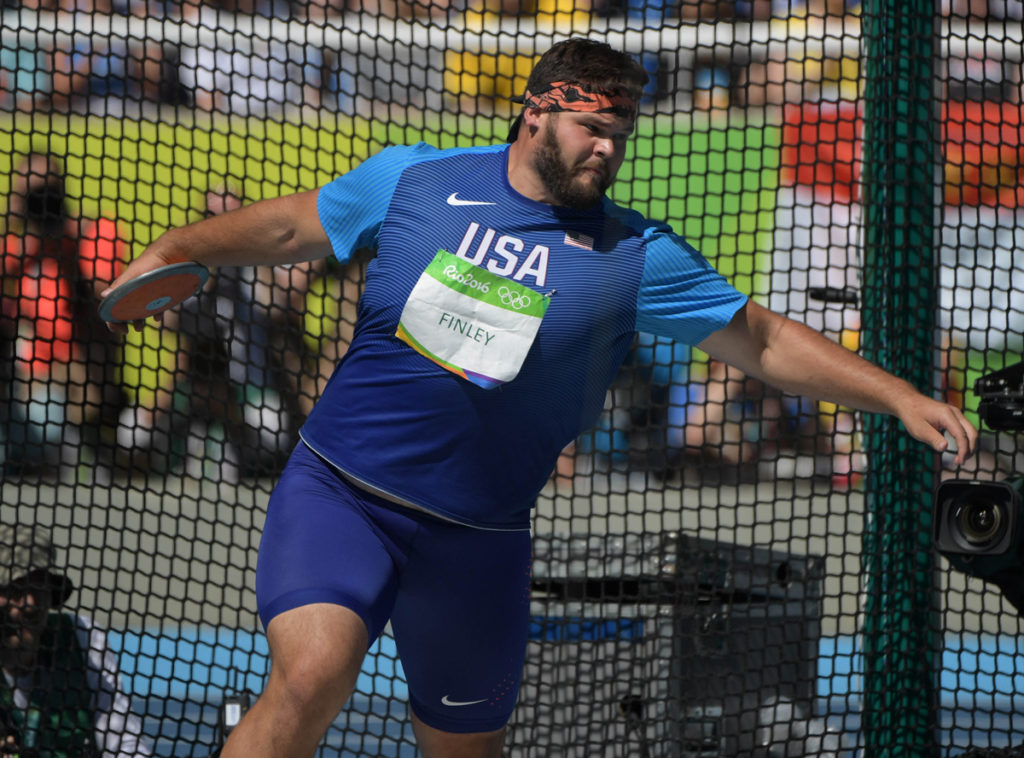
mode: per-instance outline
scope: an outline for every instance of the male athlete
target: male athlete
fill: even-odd
[[[408,682],[413,724],[419,747],[427,758],[489,758],[501,755],[504,729],[515,704],[527,641],[530,511],[561,450],[597,419],[608,386],[638,330],[691,344],[785,390],[899,417],[912,436],[944,451],[947,431],[956,442],[958,462],[971,452],[978,432],[960,414],[809,329],[746,300],[667,226],[615,205],[604,196],[623,160],[647,74],[632,58],[600,43],[574,38],[551,47],[534,68],[507,145],[440,150],[426,145],[389,147],[321,189],[266,201],[164,234],[130,265],[117,284],[163,264],[190,258],[211,265],[297,263],[333,253],[342,263],[363,246],[377,249],[367,273],[354,339],[301,432],[301,439],[270,500],[257,571],[258,604],[273,659],[267,688],[224,745],[224,758],[309,756],[351,694],[367,648],[390,620]]]

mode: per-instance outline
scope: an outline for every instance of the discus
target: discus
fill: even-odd
[[[100,318],[106,322],[132,323],[158,314],[181,303],[199,292],[209,277],[209,270],[201,264],[194,262],[184,262],[167,265],[145,273],[119,286],[108,294],[101,302],[98,309]]]

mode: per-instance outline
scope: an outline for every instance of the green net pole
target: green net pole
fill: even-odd
[[[865,0],[862,26],[866,61],[864,117],[864,233],[863,344],[866,356],[930,394],[932,385],[935,280],[933,254],[937,136],[933,82],[933,47],[936,39],[934,0]],[[937,682],[934,566],[930,534],[935,457],[931,451],[905,434],[896,419],[872,414],[865,419],[865,443],[870,462],[866,502],[868,516],[864,544],[866,599],[863,627],[864,673],[863,734],[866,757],[937,756],[936,726]]]

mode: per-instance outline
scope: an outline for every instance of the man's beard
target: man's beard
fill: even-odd
[[[579,210],[587,209],[600,202],[611,183],[606,175],[597,183],[582,179],[581,176],[589,176],[589,172],[584,173],[568,166],[560,146],[555,138],[554,131],[549,125],[543,136],[535,157],[535,167],[542,181],[558,205]]]

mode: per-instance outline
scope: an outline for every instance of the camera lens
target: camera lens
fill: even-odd
[[[956,508],[953,514],[953,521],[958,535],[966,545],[975,548],[983,547],[998,541],[1002,537],[1005,527],[1002,507],[998,504],[989,500],[980,499],[978,500],[969,500]]]

